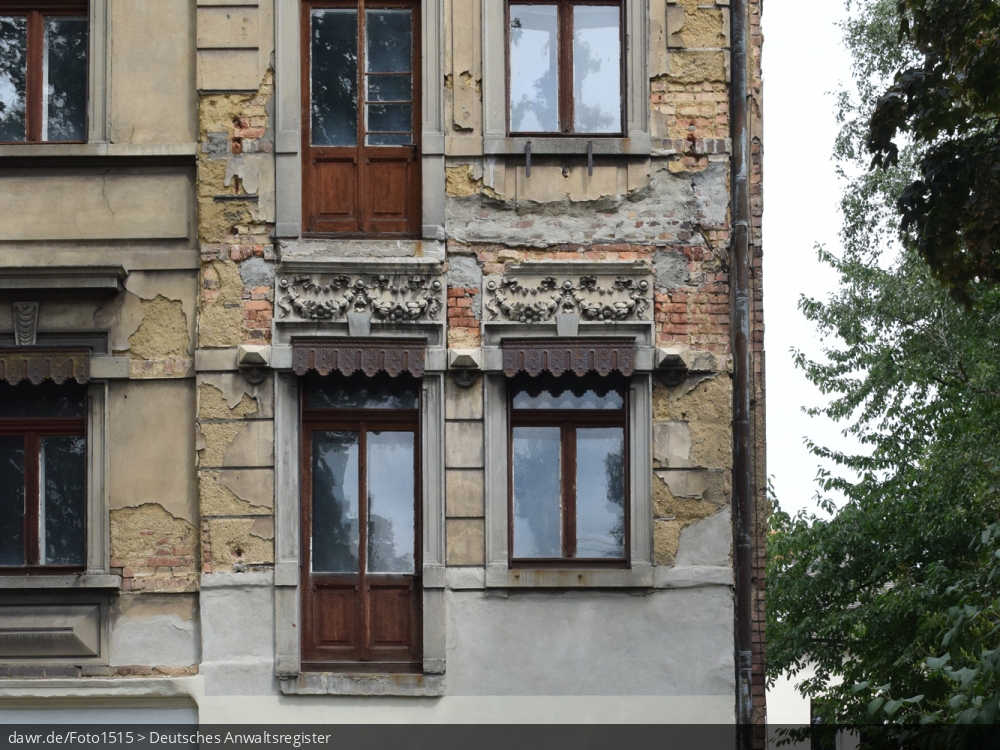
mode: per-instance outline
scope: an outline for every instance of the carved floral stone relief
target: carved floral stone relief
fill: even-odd
[[[485,308],[490,315],[489,319],[525,323],[545,322],[553,320],[556,314],[578,314],[583,321],[602,322],[627,321],[647,321],[651,319],[651,285],[649,280],[628,276],[617,276],[612,279],[600,279],[595,275],[578,276],[577,280],[547,276],[530,279],[512,275],[489,277],[485,285]]]
[[[387,322],[414,322],[424,320],[436,320],[443,306],[443,282],[439,279],[426,275],[334,274],[290,274],[278,278],[277,303],[282,318],[293,318],[315,321],[337,321],[345,318],[347,312],[370,313],[374,319]]]

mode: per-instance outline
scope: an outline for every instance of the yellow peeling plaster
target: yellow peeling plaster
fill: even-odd
[[[204,517],[262,516],[271,517],[273,509],[268,505],[254,505],[239,496],[223,483],[221,471],[201,471],[199,477],[199,489],[201,501],[201,512]]]
[[[122,508],[110,511],[111,563],[113,568],[120,569],[126,582],[126,590],[138,591],[181,592],[198,590],[198,546],[196,526],[171,515],[158,504],[148,503],[137,507]]]
[[[200,420],[219,420],[242,419],[257,413],[258,407],[255,399],[245,392],[236,407],[230,408],[222,391],[211,384],[202,383],[199,388],[199,396],[198,415]]]
[[[213,573],[233,570],[234,565],[255,565],[274,564],[273,520],[269,518],[247,519],[212,519],[206,520],[211,541],[212,563]]]
[[[158,294],[153,300],[141,300],[142,321],[136,331],[129,338],[129,357],[138,360],[158,360],[190,357],[190,341],[186,316],[181,301],[170,300]]]
[[[656,565],[672,565],[676,557],[681,532],[686,526],[716,514],[729,503],[731,492],[730,480],[732,392],[730,377],[720,374],[669,389],[657,383],[654,387],[653,400],[654,420],[658,422],[687,421],[691,442],[688,465],[697,469],[682,469],[677,472],[661,471],[654,476],[653,485],[654,517],[654,560]],[[689,489],[684,489],[683,477],[697,476],[700,481],[691,481]],[[677,496],[671,490],[671,486],[685,495]]]
[[[204,347],[235,347],[244,341],[244,333],[242,323],[242,298],[243,284],[237,265],[231,262],[213,261],[202,269],[203,303],[199,318],[199,346]]]
[[[462,197],[474,195],[481,193],[483,180],[474,178],[474,168],[470,165],[460,165],[446,168],[446,191],[449,196]]]

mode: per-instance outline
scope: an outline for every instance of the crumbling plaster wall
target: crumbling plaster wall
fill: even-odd
[[[536,260],[624,260],[645,262],[655,274],[656,339],[659,345],[680,345],[711,354],[712,368],[671,389],[657,381],[654,387],[654,556],[656,565],[674,566],[682,538],[705,541],[705,529],[729,529],[732,401],[729,352],[729,142],[728,83],[729,9],[727,0],[715,2],[652,0],[649,4],[650,126],[653,148],[649,156],[595,157],[591,175],[584,156],[533,155],[529,178],[524,157],[483,154],[482,37],[480,3],[468,0],[446,2],[445,100],[446,104],[446,161],[449,346],[461,348],[481,345],[483,275],[503,274],[512,264]],[[448,390],[447,557],[449,565],[483,565],[484,523],[482,462],[470,441],[477,430],[482,435],[482,385],[479,381],[467,391]],[[715,565],[728,566],[728,554],[711,553]],[[452,457],[452,440],[462,442]]]
[[[273,314],[275,253],[271,238],[275,208],[273,105],[273,11],[271,2],[254,2],[239,6],[199,6],[197,13],[198,62],[198,233],[201,261],[197,348],[216,363],[199,371],[197,397],[197,464],[201,519],[202,569],[206,575],[270,567],[274,561],[273,480],[273,382],[271,377],[252,385],[236,369],[236,348],[241,344],[268,344]]]

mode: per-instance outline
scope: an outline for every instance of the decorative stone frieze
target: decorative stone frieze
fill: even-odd
[[[617,370],[627,377],[634,373],[634,341],[610,339],[577,339],[573,340],[505,340],[503,346],[503,368],[506,376],[512,377],[523,371],[533,377],[548,371],[557,377],[569,371],[580,376],[593,371],[604,377]]]
[[[280,276],[277,285],[277,304],[280,318],[316,321],[337,321],[345,319],[347,314],[353,312],[368,312],[376,321],[399,322],[435,321],[444,306],[444,286],[441,280],[429,275],[377,273],[290,273]]]
[[[82,351],[33,349],[13,349],[0,351],[0,380],[4,380],[13,386],[25,380],[37,385],[46,380],[51,380],[60,385],[71,378],[82,384],[90,380],[90,351]]]
[[[637,273],[610,275],[561,269],[561,273],[542,273],[526,265],[512,270],[506,275],[488,277],[485,284],[485,298],[484,307],[488,314],[487,320],[526,323],[551,322],[556,314],[578,314],[583,322],[648,321],[652,319],[652,286],[649,279]]]
[[[369,339],[357,340],[344,339],[340,340],[310,340],[306,342],[296,342],[293,346],[292,370],[301,377],[311,370],[325,376],[337,370],[347,377],[360,371],[371,377],[382,370],[394,378],[406,371],[416,378],[422,377],[425,369],[425,346],[423,342]]]

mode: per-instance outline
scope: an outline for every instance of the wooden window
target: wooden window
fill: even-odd
[[[420,3],[413,0],[358,0],[339,2],[304,2],[302,11],[303,171],[303,207],[306,234],[360,236],[383,235],[419,236],[421,228],[420,97]]]
[[[33,2],[22,0],[0,0],[0,143],[32,142],[85,142],[87,138],[88,22],[86,0],[56,0]]]
[[[543,374],[537,377],[519,376],[510,380],[509,479],[509,544],[511,564],[568,563],[625,564],[628,558],[628,517],[627,390],[624,378],[616,374],[609,377]]]
[[[507,8],[508,129],[511,135],[575,134],[582,135],[622,135],[624,87],[622,3],[618,0],[549,0],[545,2],[509,2]]]
[[[419,381],[406,374],[393,378],[382,372],[372,378],[359,373],[351,376],[311,374],[304,379],[303,415],[302,590],[303,623],[302,670],[310,671],[422,672],[420,505]]]
[[[15,568],[47,573],[82,570],[86,562],[87,453],[86,448],[86,390],[78,385],[45,383],[39,386],[23,382],[16,386],[0,384],[0,568]]]

